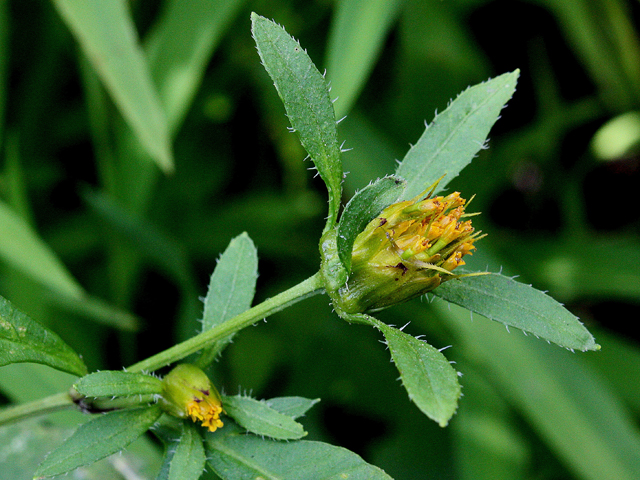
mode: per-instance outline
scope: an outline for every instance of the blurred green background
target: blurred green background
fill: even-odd
[[[636,327],[640,314],[640,3],[635,0],[444,0],[187,0],[103,2],[0,0],[0,293],[33,318],[51,327],[81,354],[91,369],[120,369],[195,333],[209,276],[230,239],[246,230],[259,249],[260,273],[256,302],[281,291],[317,272],[326,194],[320,179],[313,179],[296,136],[288,132],[284,109],[260,62],[250,34],[250,11],[275,20],[296,37],[331,83],[345,148],[345,200],[371,180],[391,172],[434,115],[466,87],[518,67],[521,71],[517,92],[492,131],[489,147],[450,185],[468,198],[474,194],[475,226],[489,234],[468,263],[472,269],[504,272],[547,292],[581,318],[602,346],[601,352],[572,353],[434,300],[416,301],[381,313],[382,320],[395,324],[441,348],[462,374],[463,394],[458,412],[445,430],[428,420],[408,399],[376,331],[344,323],[333,314],[325,295],[308,299],[239,334],[215,366],[215,381],[226,393],[248,392],[259,398],[292,394],[323,399],[303,421],[310,437],[350,448],[398,479],[640,479],[640,336]],[[24,363],[0,369],[1,402],[25,401],[67,389],[72,377]],[[3,438],[33,435],[11,478],[28,478],[46,450],[40,428],[12,429]],[[151,442],[134,448],[142,478],[153,478],[158,455]],[[120,42],[109,51],[115,60],[93,51],[82,31]],[[119,85],[104,80],[108,68],[122,68],[129,101],[112,93]],[[53,414],[49,428],[70,428],[79,418]],[[15,465],[16,453],[0,446],[0,463]],[[174,173],[163,174],[155,162],[167,165],[173,156]]]

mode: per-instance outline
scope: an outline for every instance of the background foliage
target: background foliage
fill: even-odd
[[[72,35],[73,21],[61,17],[71,0],[21,2],[0,0],[0,293],[33,318],[49,326],[81,354],[90,369],[118,369],[169,346],[197,330],[210,273],[229,240],[246,230],[260,252],[257,300],[267,298],[316,272],[319,260],[317,244],[323,225],[325,187],[309,173],[297,137],[288,133],[284,110],[259,60],[248,28],[251,10],[285,25],[332,81],[337,118],[347,115],[337,133],[351,151],[343,155],[348,193],[391,171],[436,111],[467,86],[519,67],[518,90],[493,131],[490,146],[450,186],[474,198],[475,224],[489,234],[472,258],[472,269],[503,271],[552,294],[585,322],[603,348],[599,353],[574,354],[460,311],[439,300],[416,302],[387,311],[379,317],[427,339],[456,362],[465,394],[449,427],[443,430],[420,413],[396,382],[397,372],[372,329],[344,324],[332,313],[325,296],[311,298],[238,335],[216,366],[215,381],[228,394],[251,390],[259,399],[288,394],[323,399],[303,419],[309,438],[346,446],[398,479],[433,478],[633,479],[639,477],[640,352],[634,326],[640,303],[640,216],[637,204],[640,89],[639,3],[632,0],[558,1],[410,0],[385,1],[135,0],[123,8],[123,17],[97,17],[107,31],[127,32],[128,12],[144,49],[132,57],[131,75],[149,75],[156,100],[133,95],[137,110],[127,113],[119,98],[109,95]],[[0,429],[0,464],[15,467],[7,478],[29,478],[42,457],[78,418],[56,413],[49,424],[17,425]],[[74,377],[28,363],[0,367],[1,400],[22,402],[67,389]],[[97,463],[95,478],[126,478],[126,467],[153,473],[160,458],[148,439],[136,443],[123,458]],[[625,114],[629,128],[616,127],[617,140],[593,141],[605,123]],[[167,124],[141,134],[132,118],[150,118],[157,113],[158,101]],[[156,152],[143,140],[147,134],[158,137]]]

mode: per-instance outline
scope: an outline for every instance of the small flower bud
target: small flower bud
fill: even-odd
[[[432,197],[426,192],[414,199],[393,204],[383,210],[378,217],[372,220],[356,238],[352,252],[351,270],[347,281],[334,296],[338,307],[346,313],[372,312],[417,297],[432,290],[448,279],[455,277],[451,272],[457,267],[466,263],[461,259],[475,249],[474,243],[480,233],[475,233],[470,220],[463,220],[465,200],[456,191],[449,195]]]
[[[222,410],[220,395],[207,376],[202,370],[192,364],[180,364],[163,378],[162,408],[168,413],[181,418],[189,417],[195,422],[199,421],[212,432],[224,425],[219,417]]]

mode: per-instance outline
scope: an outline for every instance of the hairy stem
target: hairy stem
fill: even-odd
[[[24,419],[29,417],[77,407],[71,397],[67,392],[63,392],[30,402],[13,406],[0,410],[0,425]]]
[[[221,324],[216,326],[189,339],[127,368],[128,372],[152,371],[172,363],[198,351],[214,342],[253,324],[305,298],[322,292],[324,288],[321,276],[317,273],[311,277],[291,288],[261,303]]]

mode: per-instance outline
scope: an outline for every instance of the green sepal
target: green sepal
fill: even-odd
[[[161,380],[153,376],[145,374],[122,371],[100,371],[88,375],[81,378],[74,386],[75,390],[79,393],[87,397],[122,397],[136,395],[157,395],[162,393],[163,384]]]
[[[351,270],[351,257],[354,241],[357,236],[365,227],[373,219],[386,207],[394,203],[402,195],[407,183],[404,179],[396,176],[387,176],[372,183],[355,193],[344,209],[338,225],[337,238],[337,250],[341,261],[347,272]]]

